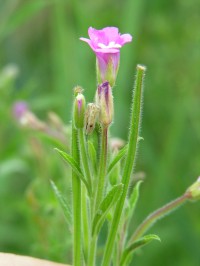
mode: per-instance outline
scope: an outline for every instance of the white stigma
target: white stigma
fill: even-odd
[[[121,48],[122,46],[121,45],[116,43],[112,41],[111,43],[110,41],[108,45],[106,45],[102,43],[98,43],[98,47],[103,48],[101,49],[114,48]]]

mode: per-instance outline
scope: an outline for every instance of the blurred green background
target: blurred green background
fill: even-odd
[[[0,171],[0,251],[31,255],[64,262],[71,256],[64,251],[70,244],[70,237],[48,182],[49,178],[56,180],[58,185],[67,195],[71,194],[70,183],[66,182],[63,165],[54,153],[51,146],[34,137],[34,132],[24,131],[17,126],[12,117],[12,103],[19,99],[24,99],[38,116],[43,119],[49,110],[56,111],[66,124],[70,122],[72,89],[77,84],[83,86],[88,101],[92,101],[96,85],[95,76],[95,56],[86,44],[79,41],[79,37],[87,37],[87,28],[92,26],[98,29],[108,26],[118,26],[121,33],[129,33],[133,35],[133,42],[122,49],[120,70],[114,90],[115,104],[115,121],[112,127],[112,135],[126,139],[129,125],[129,110],[136,63],[147,65],[145,86],[142,131],[143,141],[140,146],[136,171],[144,171],[146,178],[141,190],[141,198],[137,208],[137,215],[133,228],[151,211],[183,193],[188,186],[200,175],[200,15],[200,0],[178,0],[174,1],[156,0],[152,1],[144,0],[94,0],[0,0]],[[155,243],[143,249],[135,258],[135,265],[146,266],[163,265],[200,266],[200,202],[195,204],[187,204],[171,216],[167,217],[152,228],[149,232],[158,234],[162,240],[161,244]]]

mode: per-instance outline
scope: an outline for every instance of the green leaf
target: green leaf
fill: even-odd
[[[147,244],[148,244],[154,240],[161,241],[159,237],[158,236],[153,234],[148,234],[150,235],[147,235],[130,244],[124,251],[122,255],[121,261],[120,264],[121,266],[126,265],[128,265],[127,262],[130,258],[130,256],[134,253],[136,249],[140,248]]]
[[[82,180],[86,187],[88,191],[88,194],[91,195],[91,188],[89,187],[87,182],[81,170],[81,169],[78,164],[73,158],[73,157],[65,152],[60,150],[56,148],[55,149],[64,160],[66,162],[70,165],[73,170],[81,180]]]
[[[110,164],[107,171],[107,174],[109,174],[113,168],[125,155],[127,151],[128,147],[127,143],[118,153],[113,159]]]
[[[59,150],[61,149],[56,148],[55,149],[64,160],[65,161],[71,166],[73,170],[79,177],[82,176],[83,176],[83,174],[80,167],[79,167],[78,163],[74,160],[72,156],[63,151]]]
[[[71,210],[69,206],[65,200],[63,196],[59,190],[58,189],[54,182],[51,180],[50,179],[50,183],[54,193],[63,211],[64,216],[67,223],[70,229],[71,229],[72,223],[72,215]]]
[[[96,151],[94,145],[91,141],[88,141],[88,151],[90,159],[92,163],[94,174],[98,173],[97,172],[97,156]]]
[[[108,193],[101,203],[100,202],[99,208],[96,213],[93,221],[92,230],[92,234],[98,233],[100,229],[106,218],[106,216],[112,206],[119,200],[121,195],[123,191],[123,184],[119,184],[114,186],[113,187]]]

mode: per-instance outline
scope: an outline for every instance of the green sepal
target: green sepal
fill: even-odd
[[[108,167],[107,174],[109,174],[113,168],[126,154],[127,153],[128,145],[126,144],[117,154],[113,159],[109,165]]]
[[[73,158],[73,157],[65,152],[60,150],[56,148],[55,149],[64,160],[66,162],[70,165],[73,170],[85,185],[88,191],[88,194],[91,195],[91,189],[88,184],[87,181],[84,176],[81,170],[81,169],[77,163]]]
[[[161,241],[161,240],[158,235],[152,234],[148,234],[150,235],[147,235],[130,244],[123,252],[120,263],[121,266],[126,265],[128,265],[127,262],[130,258],[131,255],[138,249],[148,244],[154,240]]]
[[[70,230],[71,230],[72,223],[73,219],[72,221],[72,215],[71,210],[69,206],[64,198],[62,194],[58,189],[54,182],[51,180],[50,179],[50,183],[53,191],[59,204],[61,207],[66,221],[68,225]]]
[[[123,191],[123,184],[119,184],[114,186],[113,187],[108,193],[101,203],[100,204],[98,209],[95,215],[92,226],[92,235],[99,232],[101,227],[103,224],[110,209],[120,198]]]

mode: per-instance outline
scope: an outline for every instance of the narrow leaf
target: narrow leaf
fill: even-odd
[[[72,215],[71,210],[69,206],[65,200],[63,196],[59,190],[58,189],[54,182],[51,180],[50,179],[50,183],[54,193],[61,207],[66,221],[70,229],[72,225]]]
[[[113,168],[125,155],[127,151],[128,147],[128,145],[125,145],[118,153],[113,159],[110,164],[107,171],[107,174],[109,174]]]
[[[94,232],[98,233],[100,229],[106,218],[106,216],[112,206],[119,200],[121,195],[123,191],[123,184],[119,184],[114,186],[113,187],[108,193],[99,206],[99,208],[95,215],[93,222],[92,229],[92,234],[96,233]]]
[[[79,166],[72,156],[63,151],[62,151],[57,148],[55,148],[55,149],[64,160],[65,161],[71,166],[74,171],[79,177],[82,176],[83,176],[83,174]]]
[[[122,255],[121,261],[120,264],[121,266],[126,265],[127,265],[127,261],[130,257],[134,253],[136,249],[140,248],[147,244],[148,244],[154,240],[161,241],[159,237],[158,236],[153,234],[148,234],[150,235],[147,235],[130,244],[124,251]]]
[[[90,189],[86,180],[87,179],[85,179],[80,167],[79,166],[72,156],[63,151],[60,150],[56,148],[55,149],[64,160],[66,162],[71,166],[73,170],[79,177],[81,179],[85,185],[88,191],[89,196],[91,193],[91,189]]]

